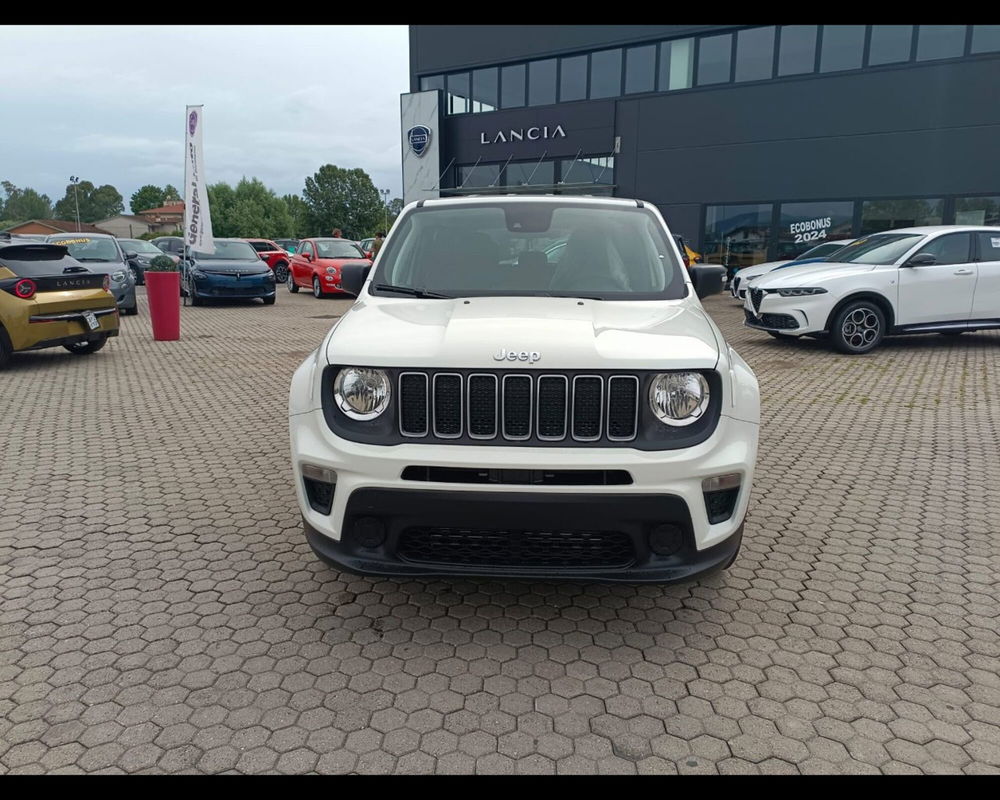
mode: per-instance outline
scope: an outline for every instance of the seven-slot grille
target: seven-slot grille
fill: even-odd
[[[762,300],[765,294],[763,290],[759,289],[752,289],[749,290],[753,308],[759,313]]]
[[[442,439],[470,438],[484,440],[500,438],[511,441],[539,440],[549,442],[571,439],[579,442],[630,441],[636,437],[638,420],[639,380],[635,375],[578,375],[513,373],[509,374],[432,372],[401,372],[398,381],[399,429],[402,436],[416,438],[431,436]]]

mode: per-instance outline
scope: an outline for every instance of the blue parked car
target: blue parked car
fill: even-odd
[[[181,295],[190,298],[191,304],[197,306],[214,299],[261,299],[265,305],[273,305],[276,298],[274,273],[247,241],[235,239],[214,239],[215,253],[209,254],[193,251],[182,264],[181,275]]]

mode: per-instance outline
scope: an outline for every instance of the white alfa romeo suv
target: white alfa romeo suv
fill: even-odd
[[[496,196],[421,201],[404,209],[372,266],[344,271],[341,285],[359,298],[294,374],[290,392],[290,438],[295,485],[307,539],[320,558],[354,572],[381,575],[477,575],[667,583],[731,564],[739,551],[759,440],[758,381],[703,309],[697,296],[721,290],[722,266],[685,268],[672,237],[656,208],[640,201],[559,196]]]
[[[745,325],[763,330],[776,337],[828,337],[835,349],[848,354],[863,354],[877,347],[886,335],[936,332],[955,336],[966,331],[1000,327],[1000,228],[950,225],[898,229],[861,238],[836,253],[836,262],[823,262],[772,271],[748,282],[745,306]]]

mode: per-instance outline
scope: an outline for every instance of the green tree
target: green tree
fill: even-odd
[[[312,232],[310,225],[309,207],[302,199],[301,197],[295,194],[291,194],[281,197],[288,209],[293,222],[292,237],[303,238],[309,236]]]
[[[388,224],[386,227],[386,233],[390,229],[401,212],[404,206],[402,198],[395,198],[388,202]]]
[[[177,189],[170,184],[167,184],[163,190],[163,198],[164,204],[180,202],[182,199]]]
[[[136,214],[154,208],[158,208],[164,204],[164,190],[154,185],[144,185],[130,196],[130,206],[132,214]]]
[[[384,223],[384,213],[380,196],[367,173],[359,168],[347,169],[328,164],[321,167],[314,176],[306,178],[303,198],[309,210],[309,222],[311,230],[317,235],[328,235],[333,228],[340,227],[345,237],[359,239],[376,230]]]
[[[208,188],[210,210],[214,235],[221,237],[258,237],[265,238],[286,237],[291,235],[294,225],[286,203],[256,178],[248,179],[244,177],[234,188],[223,182],[212,185]]]
[[[4,181],[0,183],[5,194],[5,199],[0,201],[0,219],[6,219],[22,221],[51,218],[52,212],[52,205],[49,197],[29,187],[20,188],[8,181]]]
[[[67,185],[65,196],[56,203],[53,212],[57,219],[76,220],[77,197],[78,197],[80,218],[81,222],[95,222],[124,212],[124,203],[121,194],[111,185],[96,187],[89,181],[80,181],[76,187],[72,184]]]

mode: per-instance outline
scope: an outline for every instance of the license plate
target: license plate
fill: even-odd
[[[83,313],[84,319],[90,331],[96,330],[101,326],[96,316],[93,312],[87,311]]]

